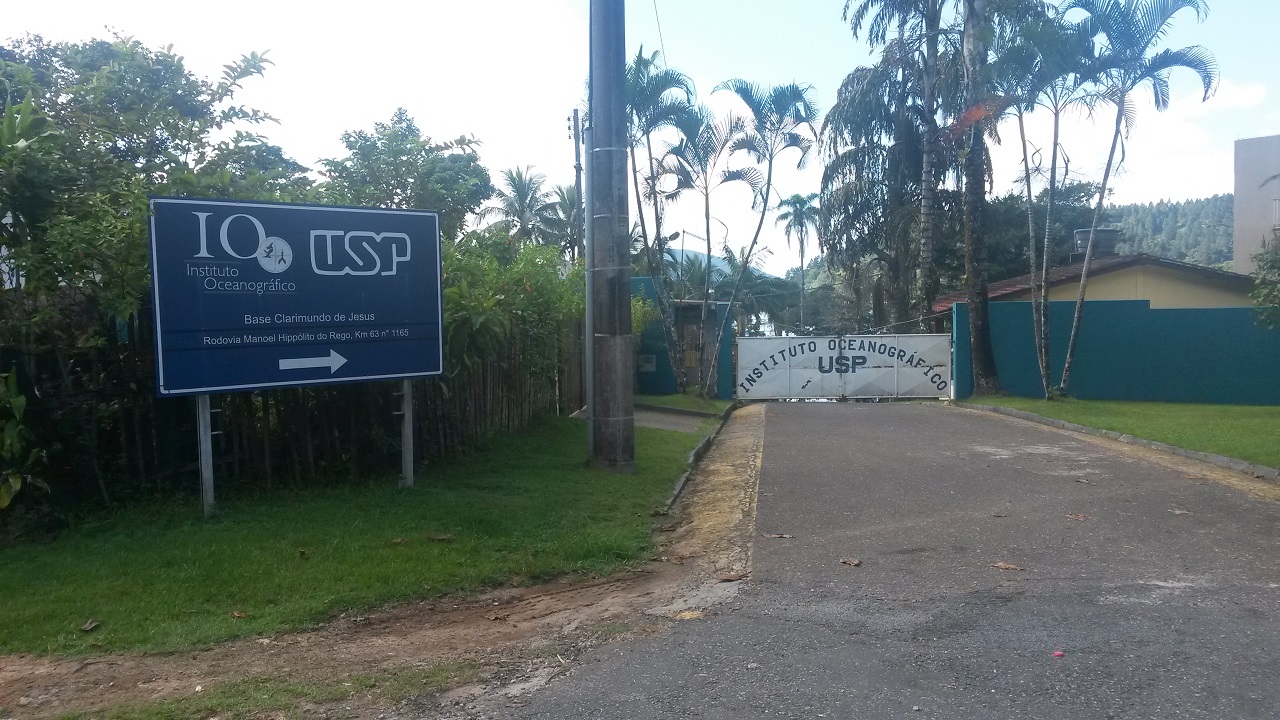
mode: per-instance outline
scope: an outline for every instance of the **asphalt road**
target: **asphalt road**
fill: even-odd
[[[671,631],[590,651],[573,670],[502,713],[519,718],[1280,718],[1280,507],[1194,475],[1196,466],[1178,471],[1122,450],[1013,420],[940,406],[889,404],[777,404],[768,407],[753,573],[735,599],[714,609],[707,619],[679,622]],[[993,563],[1010,563],[1024,570],[998,570]]]

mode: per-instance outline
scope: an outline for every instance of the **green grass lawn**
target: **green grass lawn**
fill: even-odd
[[[552,418],[520,434],[494,441],[491,448],[453,463],[420,470],[415,490],[397,491],[393,477],[366,485],[237,499],[221,504],[218,519],[200,521],[196,501],[132,508],[77,524],[52,543],[11,546],[0,550],[0,652],[79,654],[122,650],[167,651],[205,645],[230,638],[305,628],[345,610],[362,610],[400,600],[469,591],[508,582],[529,583],[568,573],[608,573],[651,550],[650,513],[662,504],[700,435],[640,428],[636,430],[636,473],[624,477],[585,467],[585,441],[582,421]],[[89,633],[78,629],[92,618],[100,624]]]
[[[696,390],[682,394],[660,395],[636,395],[634,399],[635,403],[708,412],[717,414],[724,411],[733,402],[729,400],[703,399],[699,397]]]
[[[974,398],[972,402],[1005,406],[1091,427],[1115,431],[1192,450],[1221,455],[1271,467],[1280,467],[1280,406],[1249,406],[1078,400],[1073,399],[1049,401],[1007,396]]]

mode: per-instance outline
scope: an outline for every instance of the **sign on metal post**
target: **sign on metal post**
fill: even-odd
[[[433,212],[166,198],[151,199],[151,246],[159,396],[219,393],[327,383],[398,379],[439,374],[442,369],[442,318],[439,220]]]
[[[824,337],[746,337],[738,339],[738,354],[736,395],[738,399],[845,398],[937,398],[950,396],[951,350],[950,335],[939,334],[889,335]]]

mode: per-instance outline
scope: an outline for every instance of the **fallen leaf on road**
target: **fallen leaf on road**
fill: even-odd
[[[250,617],[249,614],[241,610],[232,611],[231,616],[236,619],[242,619]]]
[[[839,561],[842,564],[857,567],[861,565],[862,561],[856,558],[846,558]]]
[[[441,542],[450,542],[454,540],[454,535],[445,533],[446,534],[442,534],[428,535],[427,539],[434,541]]]
[[[1068,519],[1076,521],[1085,521],[1088,517],[1087,515],[1078,513],[1073,513],[1071,514],[1067,514],[1064,516]]]
[[[723,575],[718,578],[718,582],[723,583],[738,582],[748,577],[748,573],[733,573]]]
[[[79,629],[84,632],[88,632],[93,630],[101,624],[93,619],[88,619]]]
[[[706,616],[702,611],[690,610],[686,610],[675,613],[672,617],[678,620],[685,620],[700,619]]]
[[[1190,511],[1173,509],[1168,511],[1176,515],[1188,515],[1192,514]]]
[[[795,536],[791,534],[777,533],[767,533],[762,536],[766,538],[783,539],[791,539],[795,537]]]
[[[1002,570],[1019,571],[1023,571],[1024,568],[1015,564],[1002,561],[991,564],[991,567]]]

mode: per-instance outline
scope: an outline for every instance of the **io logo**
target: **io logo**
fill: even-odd
[[[228,216],[221,224],[218,235],[222,249],[227,255],[242,260],[256,259],[263,269],[275,275],[289,269],[293,259],[293,251],[289,244],[281,238],[267,235],[263,224],[256,218],[250,215],[241,213]],[[208,217],[213,213],[203,212],[192,212],[198,219],[200,243],[200,251],[193,257],[200,258],[214,258],[208,247]],[[252,226],[253,232],[247,235],[240,235],[233,246],[231,229],[233,222],[241,218]],[[236,244],[242,249],[253,248],[246,254],[241,254],[237,251]]]

